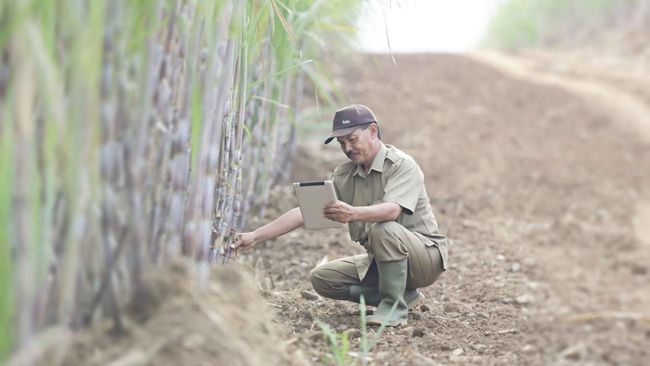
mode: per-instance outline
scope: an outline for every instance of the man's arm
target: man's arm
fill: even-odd
[[[402,210],[401,206],[394,202],[384,202],[369,206],[353,206],[341,201],[337,201],[337,202],[327,205],[323,211],[324,216],[332,220],[344,223],[351,221],[372,222],[376,222],[395,221],[399,216]]]
[[[250,249],[258,243],[276,238],[305,225],[299,206],[288,211],[273,221],[251,232],[241,233],[236,234],[235,237],[234,250],[246,250]]]

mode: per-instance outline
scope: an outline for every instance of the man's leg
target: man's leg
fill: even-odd
[[[345,257],[325,263],[315,268],[311,271],[310,278],[312,285],[316,292],[325,297],[333,299],[355,301],[351,296],[350,290],[351,286],[356,286],[377,287],[377,276],[376,269],[373,270],[374,265],[369,269],[367,274],[363,280],[360,280],[354,260],[354,257]],[[367,254],[362,254],[358,256],[367,256]]]
[[[444,271],[442,264],[442,258],[437,248],[427,241],[427,239],[412,232],[396,222],[386,222],[375,224],[371,230],[371,241],[369,250],[375,255],[375,261],[394,261],[406,258],[408,262],[407,289],[414,289],[426,287],[434,283]]]
[[[381,300],[379,294],[377,268],[376,263],[373,261],[364,279],[359,281],[357,270],[352,257],[346,257],[326,263],[312,270],[310,278],[314,289],[322,296],[334,299],[342,300],[346,300],[359,303],[361,295],[363,294],[366,305],[377,306]],[[409,309],[425,297],[416,290],[407,289],[403,295]]]
[[[389,325],[405,325],[408,311],[408,307],[404,298],[405,291],[429,285],[435,281],[442,271],[442,262],[437,248],[426,246],[423,238],[405,228],[396,222],[384,222],[373,225],[369,234],[368,250],[374,254],[377,265],[379,290],[381,301],[375,314],[367,319],[369,324],[378,324],[386,321]]]

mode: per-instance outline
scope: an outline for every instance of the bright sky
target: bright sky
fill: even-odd
[[[463,52],[468,51],[478,46],[487,28],[490,19],[498,6],[504,0],[372,0],[365,3],[365,9],[358,25],[360,49],[365,52],[382,53],[389,52],[386,37],[386,24],[392,52]]]

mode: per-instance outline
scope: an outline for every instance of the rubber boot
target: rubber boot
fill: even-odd
[[[379,279],[379,293],[381,300],[377,307],[374,314],[367,318],[367,324],[378,325],[384,323],[388,326],[392,326],[407,325],[408,306],[403,297],[406,288],[407,274],[407,258],[399,261],[381,262],[377,262],[378,275]]]
[[[360,303],[360,296],[363,295],[365,300],[366,305],[374,306],[378,306],[381,300],[379,293],[378,287],[372,286],[350,285],[350,292],[349,301]],[[409,309],[411,309],[418,303],[426,297],[417,289],[408,289],[404,291],[403,297]]]
[[[349,291],[349,300],[356,303],[360,303],[360,298],[362,294],[364,296],[365,304],[372,306],[376,306],[380,303],[381,299],[379,296],[379,292],[377,287],[371,286],[351,285]]]

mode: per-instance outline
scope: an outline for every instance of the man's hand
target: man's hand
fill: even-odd
[[[327,205],[324,207],[323,212],[324,216],[329,219],[339,222],[343,223],[347,223],[354,220],[356,209],[355,207],[341,201],[338,201]]]
[[[246,251],[252,249],[258,242],[256,234],[253,232],[246,232],[244,233],[239,233],[235,234],[235,240],[233,244],[233,248],[237,253],[240,251]]]

